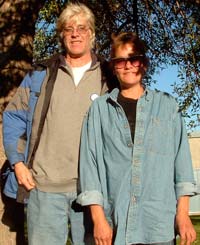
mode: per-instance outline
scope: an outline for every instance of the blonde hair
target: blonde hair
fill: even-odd
[[[83,17],[88,23],[89,27],[91,31],[90,45],[92,49],[94,47],[95,33],[95,19],[94,15],[90,9],[85,5],[81,3],[68,3],[66,7],[62,12],[59,17],[57,21],[57,32],[60,38],[61,43],[63,44],[63,31],[66,24],[67,23],[73,19],[73,20],[78,21],[80,17]]]

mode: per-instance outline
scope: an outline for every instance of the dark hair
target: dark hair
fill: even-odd
[[[142,55],[144,56],[143,61],[144,66],[147,68],[149,63],[149,61],[147,57],[146,56],[146,52],[147,48],[144,41],[139,38],[136,33],[130,32],[125,32],[117,34],[112,34],[111,39],[112,37],[111,52],[111,58],[114,58],[115,56],[116,50],[120,47],[118,46],[122,46],[126,44],[131,44],[134,52],[134,55]]]

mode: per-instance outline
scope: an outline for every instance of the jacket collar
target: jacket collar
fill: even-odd
[[[34,65],[37,66],[49,67],[56,62],[59,61],[59,66],[66,66],[66,63],[64,58],[65,54],[63,53],[58,53],[56,54],[51,57],[47,59],[42,60],[35,63]],[[98,63],[99,62],[103,62],[103,58],[102,58],[98,56],[93,52],[91,52],[92,62],[91,67],[92,67]]]

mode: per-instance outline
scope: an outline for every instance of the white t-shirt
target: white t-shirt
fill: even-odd
[[[74,79],[75,86],[79,86],[78,85],[86,70],[87,71],[91,66],[91,65],[92,61],[83,66],[79,67],[71,67]]]

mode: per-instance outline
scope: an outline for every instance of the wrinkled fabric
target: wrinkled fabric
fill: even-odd
[[[76,201],[82,205],[88,205],[95,204],[102,205],[109,223],[113,226],[116,233],[114,245],[136,244],[140,243],[144,244],[170,241],[174,239],[174,222],[176,211],[176,204],[179,197],[185,195],[195,195],[196,191],[196,187],[194,179],[190,152],[184,122],[178,109],[177,104],[174,98],[168,94],[157,91],[153,91],[146,89],[142,97],[138,100],[136,112],[136,123],[134,145],[132,141],[128,121],[122,108],[117,101],[119,90],[115,88],[111,93],[100,97],[94,101],[85,119],[82,131],[82,137],[80,153],[80,184],[81,192]]]

